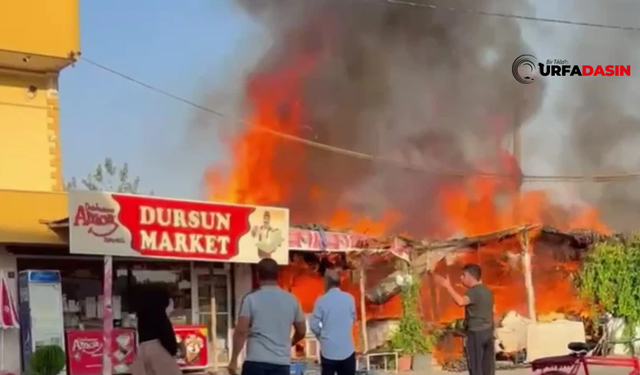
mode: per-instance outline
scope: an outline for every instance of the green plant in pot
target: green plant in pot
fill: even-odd
[[[57,375],[61,373],[65,366],[66,362],[65,354],[62,348],[56,345],[47,345],[38,347],[31,357],[29,365],[29,375]]]
[[[419,308],[420,284],[417,277],[407,277],[405,282],[401,286],[401,296],[402,314],[397,331],[392,336],[390,342],[392,349],[400,353],[398,368],[399,371],[406,371],[411,370],[411,364],[413,355],[430,353],[434,345],[425,334],[423,324],[419,314]]]

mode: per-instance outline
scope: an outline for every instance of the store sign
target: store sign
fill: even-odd
[[[205,261],[223,261],[245,263],[257,263],[260,259],[269,257],[281,264],[288,264],[289,210],[278,208],[166,199],[162,198],[91,191],[74,191],[69,193],[70,253],[82,254],[147,257]]]
[[[289,248],[303,251],[319,251],[342,252],[360,250],[366,247],[369,237],[360,234],[336,232],[326,232],[322,233],[318,231],[298,228],[291,228],[289,238]]]
[[[331,232],[322,232],[314,230],[295,228],[291,228],[289,235],[289,248],[300,251],[311,251],[344,252],[370,250],[371,251],[388,251],[397,257],[408,262],[410,261],[409,252],[409,248],[403,240],[396,238],[390,248],[375,249],[376,243],[371,243],[369,236],[353,233]]]

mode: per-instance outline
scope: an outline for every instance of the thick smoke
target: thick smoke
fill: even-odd
[[[481,166],[487,172],[506,173],[514,171],[498,154],[498,141],[536,113],[541,103],[544,84],[523,85],[515,81],[511,73],[511,64],[518,55],[532,52],[524,42],[516,20],[391,4],[383,1],[343,0],[236,0],[269,31],[274,43],[254,69],[252,76],[273,74],[289,64],[294,56],[315,54],[317,65],[305,79],[299,100],[304,107],[303,125],[298,134],[315,141],[365,153],[400,159],[428,168],[471,170]],[[339,207],[347,207],[361,214],[375,217],[385,210],[393,209],[402,213],[404,220],[394,229],[415,232],[438,231],[437,188],[445,183],[465,183],[459,178],[418,172],[311,148],[305,151],[304,161],[300,162],[299,147],[283,142],[278,158],[279,170],[290,170],[293,164],[302,177],[295,181],[294,191],[288,202],[265,202],[290,206],[294,221],[307,221],[325,217]],[[471,3],[475,9],[526,14],[532,12],[526,0],[478,0]],[[469,8],[469,1],[429,0],[436,6]],[[318,201],[308,200],[308,191],[320,185],[328,196]],[[286,104],[282,110],[285,117],[288,110]]]
[[[637,109],[638,97],[636,76],[640,61],[635,47],[639,41],[637,32],[583,28],[579,31],[580,42],[569,47],[567,52],[571,55],[570,64],[606,65],[610,64],[631,65],[631,77],[588,77],[567,79],[568,83],[564,97],[568,99],[558,103],[562,116],[566,116],[570,129],[568,143],[562,159],[565,171],[575,174],[600,175],[635,173],[640,170],[640,154],[637,145],[640,140],[640,121]],[[621,182],[581,184],[575,189],[579,196],[598,207],[604,219],[613,229],[622,231],[637,230],[640,226],[640,183],[636,180]],[[640,4],[636,2],[611,3],[606,6],[575,1],[574,8],[579,11],[573,16],[582,20],[591,20],[612,25],[635,25],[640,9]]]

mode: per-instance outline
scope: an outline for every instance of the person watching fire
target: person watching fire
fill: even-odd
[[[481,268],[476,264],[467,264],[462,268],[461,282],[466,289],[465,295],[460,295],[451,284],[448,276],[434,275],[435,281],[445,289],[456,304],[463,307],[465,312],[464,327],[466,336],[464,346],[470,375],[495,375],[495,354],[493,314],[494,310],[494,302],[493,293],[481,282]]]

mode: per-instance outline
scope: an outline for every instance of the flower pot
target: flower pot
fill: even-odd
[[[407,371],[411,371],[412,361],[412,356],[410,355],[400,355],[398,359],[398,371],[400,372]]]
[[[417,372],[430,374],[431,370],[432,357],[430,353],[425,354],[417,354],[413,356],[412,366],[412,370]]]

